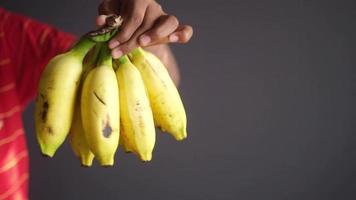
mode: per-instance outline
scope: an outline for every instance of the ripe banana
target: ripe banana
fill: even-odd
[[[69,141],[71,146],[74,153],[80,160],[82,166],[86,167],[90,167],[92,164],[94,158],[94,154],[91,151],[89,147],[85,137],[85,133],[82,124],[81,112],[80,103],[80,93],[78,93],[78,97],[75,109],[75,111],[69,135]]]
[[[147,89],[153,113],[155,125],[161,129],[162,131],[170,133],[177,140],[182,140],[187,137],[186,126],[187,121],[184,107],[177,89],[169,75],[167,70],[160,60],[154,55],[138,47],[129,54],[130,58],[141,74]]]
[[[87,167],[91,166],[94,158],[94,154],[91,151],[87,143],[85,136],[84,130],[82,124],[80,101],[82,90],[83,81],[89,71],[96,65],[96,61],[101,48],[101,44],[96,44],[95,48],[87,54],[88,55],[84,58],[83,65],[83,70],[81,79],[77,94],[74,114],[69,134],[69,141],[74,154],[78,157],[80,161],[82,166]]]
[[[133,149],[134,152],[137,153],[142,161],[150,161],[152,157],[152,153],[155,143],[155,129],[152,112],[146,92],[144,84],[140,74],[136,67],[132,64],[127,56],[122,56],[119,60],[119,65],[116,74],[121,94],[120,99],[121,118],[122,126],[124,131],[121,133],[125,139],[125,144],[128,149]]]
[[[84,81],[81,99],[81,106],[82,122],[88,144],[91,150],[102,166],[112,166],[114,163],[114,156],[118,146],[120,130],[119,109],[119,91],[115,73],[112,67],[112,58],[109,51],[105,45],[102,49],[98,66],[93,68],[88,74]]]
[[[35,123],[36,135],[43,155],[51,157],[53,156],[58,148],[64,141],[69,131],[74,111],[74,107],[77,90],[82,72],[82,65],[83,59],[87,52],[95,43],[89,39],[84,37],[69,51],[63,54],[58,55],[51,60],[46,67],[41,77],[39,84],[38,93],[35,106]]]

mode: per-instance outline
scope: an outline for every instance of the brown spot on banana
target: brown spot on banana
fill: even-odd
[[[51,127],[47,127],[48,132],[51,136],[52,135],[54,134],[52,128]]]
[[[108,119],[107,119],[104,127],[102,131],[102,133],[105,138],[109,138],[112,133],[112,126],[111,128],[109,121],[110,123],[109,116]]]
[[[41,114],[41,118],[44,123],[46,120],[46,118],[48,110],[49,105],[47,101],[44,101],[42,105],[42,109],[43,109]]]
[[[98,100],[104,105],[106,105],[106,103],[97,95],[95,91],[93,91],[93,93]]]

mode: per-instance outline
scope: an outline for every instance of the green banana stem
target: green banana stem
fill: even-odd
[[[104,66],[112,67],[112,58],[111,53],[106,43],[104,44],[106,45],[102,45],[97,66],[106,65]]]
[[[103,45],[102,43],[97,43],[95,46],[91,56],[88,63],[92,66],[95,66],[99,58],[99,54]]]
[[[115,29],[109,31],[109,32],[99,35],[100,34],[93,36],[88,36],[92,41],[97,42],[104,42],[108,41],[113,37],[114,37],[119,30],[117,29],[119,28],[115,28]]]
[[[87,37],[83,37],[72,47],[71,51],[83,60],[85,56],[88,52],[95,44],[96,43]]]
[[[92,48],[92,52],[88,53],[86,56],[83,67],[83,73],[86,74],[91,68],[95,67],[98,59],[101,48],[103,44],[102,43],[98,43]]]
[[[95,42],[104,42],[108,41],[118,32],[123,20],[122,20],[121,16],[118,16],[114,14],[113,15],[109,15],[106,19],[106,21],[105,25],[96,30],[90,32],[85,35]]]
[[[122,19],[120,16],[112,15],[106,19],[106,24],[102,27],[94,31],[92,31],[82,36],[80,40],[72,47],[71,51],[83,60],[85,56],[88,52],[96,43],[105,42],[109,40],[114,36],[115,36],[119,29],[122,23]]]
[[[129,57],[132,58],[136,56],[138,56],[142,55],[140,56],[144,55],[144,50],[140,47],[137,48],[133,50],[129,53]]]
[[[115,72],[118,68],[119,66],[119,61],[116,60],[118,59],[113,59],[113,68]]]
[[[130,61],[127,55],[123,55],[125,56],[121,56],[118,60],[119,63],[122,64],[126,63],[126,62]]]

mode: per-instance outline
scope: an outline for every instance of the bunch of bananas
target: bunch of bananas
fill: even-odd
[[[115,154],[120,143],[126,152],[131,152],[135,154],[143,161],[151,160],[156,137],[155,126],[169,133],[177,140],[182,140],[187,137],[186,128],[186,114],[179,94],[164,65],[156,56],[142,49],[138,48],[116,60],[112,59],[106,43],[118,30],[118,25],[110,24],[98,31],[83,36],[68,52],[55,56],[47,65],[41,76],[35,107],[35,126],[37,138],[42,154],[49,157],[53,157],[56,151],[66,139],[67,135],[74,153],[79,159],[82,166],[91,166],[95,157],[102,166],[113,166]]]

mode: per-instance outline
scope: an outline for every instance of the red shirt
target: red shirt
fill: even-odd
[[[5,10],[0,7],[0,200],[9,200],[28,199],[29,161],[24,132],[21,113],[29,101],[35,97],[40,74],[50,58],[64,51],[73,43],[75,39],[73,35],[59,31],[51,26],[41,23],[27,17],[12,13]]]

